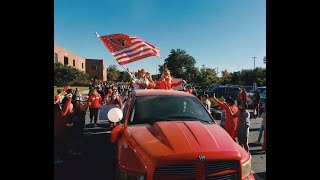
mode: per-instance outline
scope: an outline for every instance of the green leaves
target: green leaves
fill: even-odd
[[[120,75],[119,71],[118,70],[116,65],[110,65],[107,69],[107,76],[109,81],[113,81],[117,80]]]
[[[89,84],[89,80],[88,82],[89,77],[86,73],[75,68],[71,66],[67,66],[63,65],[60,63],[55,63],[54,66],[54,85],[57,86],[66,86],[67,84],[72,85],[74,85],[78,83],[85,85]]]

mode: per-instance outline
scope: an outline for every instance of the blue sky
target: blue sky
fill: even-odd
[[[54,43],[84,58],[97,59],[104,59],[108,65],[117,65],[119,70],[123,69],[102,43],[100,39],[95,36],[94,32],[98,32],[101,36],[111,34],[122,33],[139,37],[152,44],[160,48],[160,55],[167,58],[171,49],[182,49],[195,58],[197,62],[195,66],[201,68],[203,64],[205,67],[216,68],[220,71],[226,69],[231,72],[238,71],[242,69],[253,69],[254,65],[253,57],[257,57],[255,61],[255,67],[266,67],[263,62],[263,58],[266,54],[266,4],[265,0],[174,0],[84,0],[80,1],[74,0],[54,0]],[[154,57],[148,57],[148,58],[125,65],[123,65],[133,71],[143,68],[152,73],[156,73],[157,65],[164,63],[164,60]]]

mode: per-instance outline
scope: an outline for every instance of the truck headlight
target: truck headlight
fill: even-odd
[[[143,173],[136,172],[130,171],[120,169],[116,172],[118,173],[117,178],[121,180],[133,179],[138,180],[144,180],[146,179],[146,175]]]
[[[249,177],[249,175],[251,171],[251,157],[250,155],[250,159],[246,162],[243,164],[242,165],[242,179],[246,178],[248,175]]]

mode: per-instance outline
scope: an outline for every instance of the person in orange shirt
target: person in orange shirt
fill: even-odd
[[[87,103],[89,108],[90,114],[90,126],[92,123],[93,117],[94,119],[94,126],[97,127],[97,123],[98,117],[99,109],[102,103],[102,99],[100,95],[97,91],[97,89],[93,89],[90,94],[88,98]]]
[[[172,90],[172,87],[175,87],[180,85],[184,82],[186,81],[182,80],[176,83],[173,82],[170,71],[168,69],[164,69],[163,74],[162,72],[161,77],[157,82],[155,86],[155,89],[161,89]]]
[[[225,101],[227,102],[223,103],[216,98],[214,93],[213,98],[213,99],[222,109],[226,110],[226,115],[224,127],[233,140],[235,140],[236,135],[237,123],[238,119],[237,117],[233,117],[233,114],[236,114],[238,111],[238,107],[234,105],[235,103],[235,99],[234,101],[231,97],[227,97]]]
[[[237,104],[239,108],[243,103],[246,104],[247,104],[249,100],[249,96],[246,90],[241,86],[239,87],[239,91],[237,99]]]

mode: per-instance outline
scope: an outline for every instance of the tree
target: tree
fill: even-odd
[[[68,84],[71,85],[81,85],[85,86],[89,84],[89,75],[84,72],[77,69],[71,66],[67,66],[60,63],[55,63],[54,66],[54,85],[57,86],[64,86]]]
[[[172,49],[169,55],[169,57],[165,59],[165,64],[170,71],[172,76],[178,78],[182,78],[186,80],[188,82],[192,82],[191,72],[192,73],[196,72],[195,71],[194,66],[196,62],[196,61],[193,57],[188,54],[187,54],[185,50],[178,49],[176,50]],[[162,72],[163,68],[163,66],[159,66],[159,71]]]
[[[236,71],[238,72],[229,73],[231,74],[231,79],[230,84],[243,84],[241,80],[240,82],[240,71]]]
[[[212,86],[216,86],[219,82],[219,78],[217,77],[217,73],[215,69],[203,67],[200,70],[199,80],[199,85],[204,88],[207,88]]]
[[[266,84],[266,68],[263,68],[259,67],[257,68],[256,68],[255,72],[256,82],[258,86],[265,86]]]
[[[130,81],[130,76],[127,71],[119,71],[119,75],[118,79],[119,81],[128,82]]]
[[[220,79],[220,84],[224,85],[229,84],[230,84],[230,83],[232,79],[232,75],[226,70],[225,70],[221,72],[222,76]]]
[[[120,75],[119,71],[118,70],[116,65],[109,65],[109,67],[107,69],[107,74],[108,80],[114,81],[117,80]]]
[[[247,86],[252,86],[254,82],[256,82],[258,86],[264,86],[266,82],[266,68],[257,67],[255,70],[242,70],[240,73],[240,84]]]

